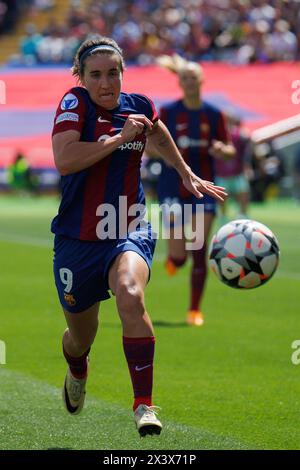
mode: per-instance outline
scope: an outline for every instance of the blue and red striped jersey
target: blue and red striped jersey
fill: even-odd
[[[193,110],[187,109],[182,100],[178,100],[162,107],[160,111],[160,118],[168,128],[183,158],[195,174],[203,179],[213,181],[215,177],[214,159],[209,152],[213,139],[220,140],[226,143],[230,141],[230,139],[225,120],[220,110],[203,101],[199,109]],[[162,172],[159,180],[158,187],[159,199],[179,197],[185,198],[191,195],[183,185],[180,177],[174,168],[168,166],[162,161]]]
[[[140,176],[140,170],[141,160],[146,141],[146,135],[144,131],[132,141],[124,144],[115,151],[99,162],[81,171],[61,177],[62,193],[62,198],[58,213],[52,223],[51,229],[53,233],[81,240],[99,240],[96,233],[96,227],[100,219],[96,209],[103,204],[110,204],[114,206],[117,214],[119,209],[119,196],[127,196],[127,207],[136,204],[145,204],[145,198]],[[89,142],[95,142],[103,140],[120,132],[129,114],[143,114],[153,122],[158,121],[158,116],[152,101],[144,95],[121,93],[118,106],[109,111],[99,106],[92,101],[86,89],[81,87],[74,87],[65,94],[60,103],[56,113],[52,135],[69,130],[77,130],[80,134],[80,141]]]

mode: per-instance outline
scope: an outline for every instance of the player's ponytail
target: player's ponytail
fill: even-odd
[[[193,69],[202,76],[203,74],[202,67],[197,62],[189,61],[179,55],[175,53],[172,56],[168,55],[162,55],[157,57],[156,62],[159,65],[178,75],[185,71],[189,69]]]
[[[187,66],[188,62],[187,60],[178,55],[178,54],[174,53],[172,56],[166,55],[162,55],[158,57],[157,56],[156,62],[161,66],[171,71],[172,72],[177,74],[183,69]]]

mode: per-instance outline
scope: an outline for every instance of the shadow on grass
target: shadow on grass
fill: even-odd
[[[185,323],[187,322],[176,322],[158,321],[152,321],[153,325],[159,327],[167,327],[176,328],[187,327],[189,326]]]

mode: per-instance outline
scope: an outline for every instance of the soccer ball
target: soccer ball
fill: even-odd
[[[247,289],[258,287],[267,282],[273,275],[277,268],[279,260],[279,247],[277,239],[269,228],[262,224],[253,220],[245,219],[241,219],[232,221],[221,227],[213,237],[209,249],[209,264],[211,268],[220,280],[232,288]]]

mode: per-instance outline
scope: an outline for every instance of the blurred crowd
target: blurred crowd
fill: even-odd
[[[74,52],[80,43],[89,35],[96,33],[111,36],[123,47],[127,63],[150,64],[159,54],[171,54],[175,52],[189,59],[205,61],[210,60],[224,61],[239,64],[245,64],[253,62],[293,61],[299,59],[300,21],[300,0],[294,0],[124,0],[91,0],[87,7],[79,0],[71,0],[67,16],[59,23],[52,19],[43,31],[37,31],[33,23],[27,25],[26,36],[20,45],[24,63],[71,63]],[[54,2],[49,0],[35,0],[34,4],[42,2],[48,7]],[[31,0],[23,0],[23,2],[7,2],[10,3],[27,3]],[[6,3],[0,0],[0,5]]]
[[[13,32],[14,29],[18,20],[22,15],[24,13],[30,11],[31,13],[35,13],[39,11],[51,8],[54,4],[56,0],[0,0],[0,37],[2,33],[3,34]]]
[[[28,7],[28,2],[25,0],[18,1],[16,0],[0,0],[0,35],[6,33],[12,32],[14,28],[19,17],[21,16],[23,9]]]

